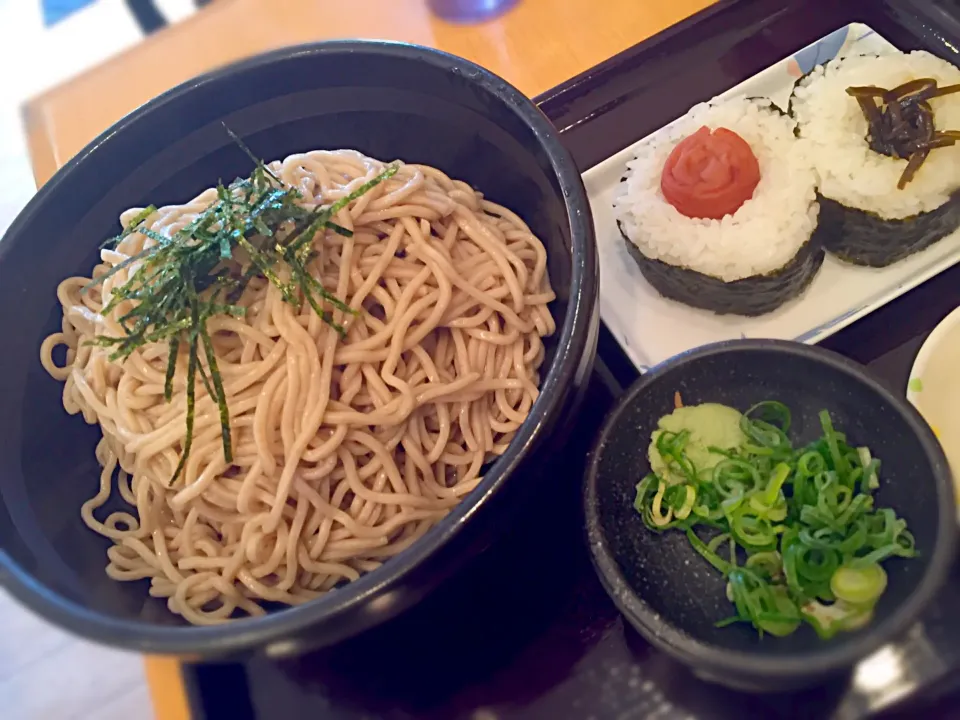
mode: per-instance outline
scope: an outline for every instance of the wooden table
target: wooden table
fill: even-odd
[[[143,43],[102,65],[29,101],[22,109],[35,176],[38,186],[103,130],[150,98],[200,73],[246,56],[282,46],[333,38],[375,38],[405,41],[434,47],[468,58],[504,77],[532,97],[709,6],[714,0],[524,0],[505,16],[479,25],[452,25],[436,19],[428,11],[424,0],[220,0],[186,21],[146,39]],[[145,662],[157,720],[186,720],[190,717],[177,660],[151,657]]]

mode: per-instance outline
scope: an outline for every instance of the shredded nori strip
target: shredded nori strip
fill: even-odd
[[[306,209],[300,191],[283,183],[226,125],[229,136],[256,165],[251,175],[217,187],[217,199],[189,224],[169,238],[143,225],[157,209],[152,204],[134,217],[121,234],[107,241],[102,247],[114,247],[135,231],[156,243],[90,281],[85,291],[139,261],[139,266],[126,283],[113,289],[111,298],[101,312],[106,315],[128,300],[133,307],[118,319],[127,334],[118,337],[98,336],[91,343],[112,349],[111,360],[123,360],[144,345],[157,342],[170,343],[163,391],[166,401],[171,401],[177,361],[182,346],[188,349],[186,384],[186,429],[179,463],[170,481],[171,486],[185,468],[193,441],[197,375],[218,407],[225,462],[233,460],[227,399],[206,321],[216,315],[242,316],[246,309],[235,304],[250,280],[260,274],[280,290],[285,301],[299,309],[304,299],[318,315],[341,335],[345,332],[322,302],[351,315],[358,313],[325,289],[310,271],[317,254],[313,250],[314,235],[325,228],[349,237],[352,233],[331,220],[342,209],[397,172],[400,166],[394,163],[369,182],[330,206]],[[242,273],[224,264],[241,248],[249,259],[249,266]],[[275,270],[285,264],[292,279],[285,283]]]
[[[846,93],[856,99],[868,123],[867,141],[873,151],[886,156],[909,160],[897,184],[898,189],[903,189],[914,177],[932,150],[952,145],[960,138],[960,131],[938,131],[935,127],[933,110],[928,100],[960,91],[960,85],[938,87],[937,80],[930,78],[920,78],[905,83],[890,90],[874,86],[856,86],[847,88]]]

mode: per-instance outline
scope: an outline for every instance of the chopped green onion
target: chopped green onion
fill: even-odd
[[[819,415],[821,424],[824,434],[824,438],[830,450],[830,454],[833,461],[833,467],[836,472],[842,474],[849,469],[845,459],[841,454],[839,450],[839,441],[838,436],[833,427],[829,413],[824,409]]]
[[[675,512],[675,517],[679,520],[684,520],[689,516],[693,508],[697,496],[696,489],[691,485],[685,485],[686,496],[682,506]]]
[[[769,506],[773,506],[777,498],[784,483],[791,473],[791,467],[786,463],[780,462],[775,468],[766,491],[763,496],[764,503]]]
[[[864,626],[871,619],[873,610],[872,606],[863,607],[850,605],[841,601],[826,605],[813,600],[802,608],[803,617],[815,630],[822,639],[829,639],[841,631],[851,631]]]
[[[739,448],[706,448],[720,460],[700,469],[687,453],[691,440],[690,431],[660,432],[654,444],[675,480],[681,476],[687,481],[672,485],[651,472],[638,485],[634,505],[648,527],[658,532],[682,528],[695,551],[727,578],[727,593],[737,612],[716,624],[722,626],[740,622],[750,623],[760,634],[785,635],[794,632],[804,621],[824,638],[860,627],[872,618],[873,607],[886,588],[886,571],[878,564],[889,557],[916,557],[915,538],[891,508],[875,508],[872,492],[878,486],[879,461],[866,446],[852,447],[844,433],[836,431],[828,412],[820,412],[821,438],[796,450],[787,436],[791,420],[789,410],[779,402],[756,404],[740,417],[740,428],[746,440]],[[696,533],[697,527],[711,528],[714,534],[706,543]]]
[[[759,613],[756,619],[756,624],[759,629],[778,637],[782,637],[792,634],[799,626],[802,621],[802,617],[797,607],[783,588],[777,587],[770,590],[774,600],[775,612]]]
[[[655,494],[651,508],[653,522],[657,525],[662,527],[668,524],[672,518],[673,513],[673,509],[669,508],[666,515],[662,514],[661,510],[661,506],[667,486],[665,482],[660,480],[656,494]]]
[[[745,567],[752,569],[762,570],[768,577],[773,578],[777,577],[781,573],[782,567],[782,559],[780,555],[777,551],[765,551],[751,555],[745,563]]]
[[[838,599],[854,605],[863,605],[875,602],[884,591],[887,585],[887,574],[880,565],[874,563],[860,567],[842,566],[835,571],[830,582],[831,591]]]
[[[688,538],[695,550],[709,562],[715,568],[725,575],[729,573],[731,567],[731,563],[725,562],[714,552],[708,549],[701,539],[696,535],[692,529],[687,528],[686,533]]]

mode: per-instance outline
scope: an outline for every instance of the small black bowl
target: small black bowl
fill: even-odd
[[[369,41],[337,41],[282,49],[200,76],[152,100],[103,133],[44,185],[0,241],[0,300],[7,333],[0,361],[0,585],[48,620],[90,639],[142,652],[212,657],[263,651],[275,658],[333,643],[390,618],[417,601],[487,543],[540,474],[542,462],[573,414],[591,373],[598,333],[598,266],[591,213],[579,172],[552,125],[530,100],[499,77],[459,57],[412,45]],[[80,505],[97,492],[100,469],[93,454],[100,432],[62,410],[62,386],[45,374],[38,361],[41,340],[62,325],[56,290],[61,279],[91,270],[101,241],[119,231],[118,214],[128,207],[183,202],[208,187],[249,172],[250,162],[223,131],[224,122],[259,156],[269,160],[316,148],[352,148],[386,161],[397,159],[434,166],[510,206],[545,243],[548,268],[557,298],[551,305],[558,331],[547,340],[540,395],[507,451],[487,468],[482,483],[416,544],[371,573],[310,603],[216,627],[191,627],[167,610],[164,600],[148,597],[148,581],[118,583],[105,576],[107,540],[90,531],[80,519]]]
[[[946,577],[954,555],[957,530],[954,489],[947,461],[932,432],[912,406],[886,389],[862,367],[829,351],[788,341],[746,340],[710,345],[678,356],[646,372],[628,391],[605,422],[593,450],[586,477],[584,499],[588,537],[594,565],[605,588],[627,620],[649,641],[709,681],[752,691],[780,691],[807,686],[848,669],[913,624]],[[734,613],[725,591],[726,579],[698,555],[682,532],[649,532],[633,507],[636,483],[649,471],[646,448],[660,417],[673,411],[676,391],[687,405],[715,401],[743,410],[762,400],[780,400],[792,410],[791,440],[808,443],[820,436],[819,411],[829,409],[836,427],[850,436],[852,442],[864,444],[882,461],[877,506],[892,507],[915,535],[919,558],[885,561],[890,585],[877,605],[873,621],[860,631],[840,634],[824,642],[806,624],[788,638],[760,637],[746,623],[718,629],[714,623]]]

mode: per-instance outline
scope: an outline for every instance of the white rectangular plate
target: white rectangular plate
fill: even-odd
[[[788,339],[814,344],[960,261],[960,230],[921,252],[885,269],[857,267],[840,262],[828,254],[822,268],[810,287],[800,296],[775,311],[756,318],[721,316],[662,298],[644,279],[617,230],[612,204],[627,163],[634,153],[633,145],[588,170],[583,176],[594,216],[601,270],[601,318],[640,372],[683,351],[714,342],[745,337]],[[721,98],[744,96],[763,96],[786,108],[796,78],[842,53],[890,53],[895,47],[864,24],[852,24],[838,30],[722,94]]]

